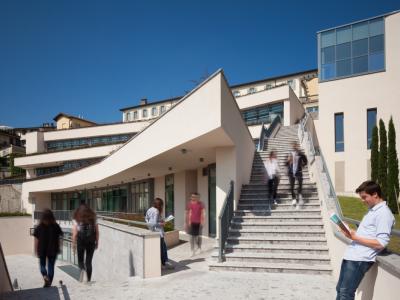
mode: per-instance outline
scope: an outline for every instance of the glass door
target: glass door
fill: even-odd
[[[165,216],[174,215],[174,175],[172,174],[165,176]]]

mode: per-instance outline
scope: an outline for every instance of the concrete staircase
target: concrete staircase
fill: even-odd
[[[209,265],[210,270],[221,271],[241,271],[325,274],[331,274],[330,259],[322,219],[316,184],[311,182],[307,166],[303,171],[303,197],[305,204],[300,210],[291,205],[291,198],[289,180],[285,163],[293,142],[298,142],[297,131],[297,126],[280,127],[275,137],[267,139],[264,146],[264,151],[256,153],[254,158],[250,183],[242,187],[240,199],[232,220],[226,247],[225,262],[217,263],[217,253],[213,253],[212,260]],[[281,179],[278,189],[278,205],[273,205],[271,210],[268,203],[268,186],[263,182],[264,172],[264,167],[263,163],[271,150],[276,150],[281,170]]]

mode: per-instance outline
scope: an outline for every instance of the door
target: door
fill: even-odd
[[[216,213],[216,165],[214,164],[208,166],[208,199],[209,203],[208,204],[209,210],[208,214],[209,218],[209,236],[211,237],[215,237],[216,235],[216,222],[217,218]]]
[[[174,215],[174,175],[172,174],[165,176],[165,216]]]

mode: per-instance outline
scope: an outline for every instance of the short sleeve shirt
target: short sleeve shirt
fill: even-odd
[[[187,210],[191,212],[191,223],[200,224],[201,222],[201,214],[204,207],[203,203],[200,201],[190,201],[187,206]]]

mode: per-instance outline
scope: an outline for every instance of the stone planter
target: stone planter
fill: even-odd
[[[179,230],[172,230],[174,231],[165,232],[164,238],[167,248],[170,248],[175,246],[179,244]]]

